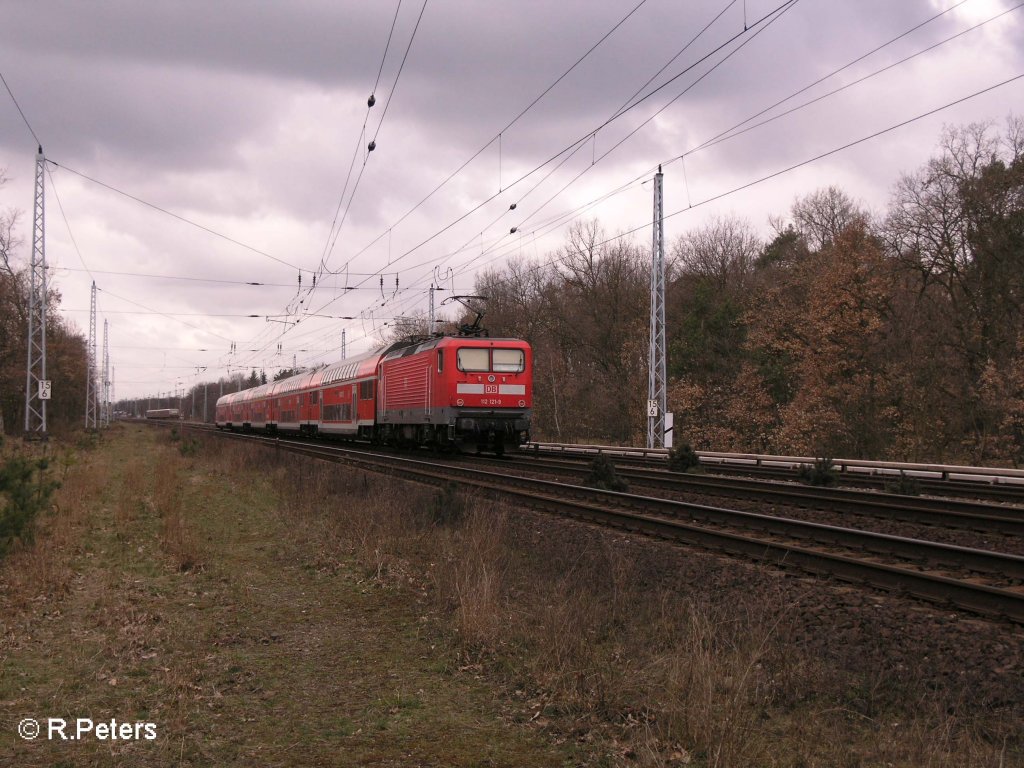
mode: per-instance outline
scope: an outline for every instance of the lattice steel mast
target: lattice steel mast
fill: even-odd
[[[660,166],[654,178],[654,199],[651,288],[648,409],[647,448],[662,448],[665,443],[665,415],[667,408],[667,372],[666,349],[664,234],[663,215],[663,174]]]
[[[47,429],[46,407],[49,391],[43,398],[42,383],[46,381],[46,338],[47,288],[45,250],[45,159],[41,145],[36,156],[33,225],[33,241],[30,268],[30,279],[25,407],[25,436],[46,439]]]
[[[86,430],[97,429],[97,351],[96,328],[97,289],[94,281],[91,288],[89,331],[87,353],[87,362],[85,424]]]
[[[109,342],[109,329],[108,322],[105,318],[104,323],[103,356],[103,380],[101,414],[100,417],[102,426],[109,426],[110,421],[109,414],[109,393],[110,381]]]

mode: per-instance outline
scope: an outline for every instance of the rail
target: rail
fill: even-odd
[[[831,459],[834,470],[845,473],[874,476],[897,477],[902,473],[908,476],[928,479],[969,481],[996,484],[1024,485],[1024,469],[904,462],[889,462],[841,458]],[[762,468],[796,469],[813,464],[821,457],[770,455],[705,451],[697,451],[701,464],[740,467],[746,466]],[[667,460],[669,450],[586,444],[571,444],[531,442],[523,446],[524,450],[545,453],[576,455],[602,454],[612,456]]]
[[[977,583],[977,574],[993,574],[1000,581],[1018,582],[1024,577],[1024,558],[1011,555],[768,516],[717,507],[612,492],[499,473],[481,471],[454,464],[442,464],[374,452],[285,439],[216,432],[223,437],[253,440],[279,450],[436,485],[454,481],[546,511],[572,516],[627,530],[713,549],[901,593],[1024,625],[1024,593],[997,584]],[[941,572],[948,566],[964,571],[967,578],[951,578]],[[873,561],[878,554],[911,562],[898,564]],[[917,570],[924,560],[940,567],[940,573]],[[823,549],[790,542],[794,540],[812,542]],[[835,547],[862,553],[855,555],[830,550]],[[634,507],[628,511],[617,506]]]

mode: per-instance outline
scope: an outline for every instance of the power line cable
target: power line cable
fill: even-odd
[[[563,79],[570,73],[631,16],[644,4],[644,0],[627,13],[619,22],[584,54],[580,57],[533,101],[472,155],[446,177],[425,196],[370,242],[350,258],[349,262],[358,257],[406,219],[423,205],[485,151],[506,131],[514,125],[534,106]]]
[[[399,0],[389,33],[384,52],[382,56],[377,76],[372,90],[371,95],[375,93],[379,84],[383,69],[386,59],[401,6],[403,0]]]
[[[386,59],[397,20],[401,7],[401,0],[399,0],[389,33],[376,80],[367,103],[366,113],[361,131],[357,137],[346,177],[324,247],[317,273],[322,273],[331,243],[334,231],[343,206],[354,166],[364,140],[370,112],[375,103],[375,95]]]
[[[58,193],[54,178],[48,167],[46,170],[51,182],[51,189],[53,193],[73,247],[84,269],[90,276],[95,283],[95,276],[86,263],[72,230],[60,197]],[[72,268],[65,268],[70,270]]]
[[[794,113],[864,82],[955,40],[1023,7],[1024,1],[1000,13],[905,57],[843,85],[766,119],[737,130],[751,121],[800,94],[866,58],[870,53],[856,59],[812,83],[762,111],[688,151],[687,156],[737,137],[757,128]],[[871,51],[874,53],[906,36],[908,32]],[[912,31],[948,12],[957,6],[952,7],[917,26]]]
[[[20,105],[2,72],[0,72],[0,80],[3,84],[23,121],[33,138],[37,146],[41,147],[42,143],[38,136],[32,127],[28,119]]]
[[[101,274],[139,278],[173,280],[218,284],[241,285],[259,287],[276,287],[295,289],[295,283],[278,283],[255,281],[247,281],[210,278],[202,278],[179,275],[158,274],[123,271],[103,270],[81,270],[70,267],[60,267],[59,269],[70,271],[87,271],[90,275]],[[340,287],[335,290],[349,291],[358,289],[346,287]],[[372,273],[350,273],[361,277]],[[358,290],[371,290],[369,287]]]
[[[593,133],[602,129],[624,115],[709,58],[777,14],[794,4],[799,0],[786,0],[752,24],[744,31],[734,35],[663,84],[629,106],[619,111],[600,125],[521,176],[509,185],[504,192],[520,183],[582,142],[587,140]],[[397,258],[390,261],[386,266],[390,266],[407,257],[458,224],[502,194],[497,193],[490,196],[470,209],[405,252]]]
[[[398,83],[427,6],[429,0],[424,0],[421,10],[411,35],[394,81],[388,95],[383,111],[372,140],[367,147],[367,151],[353,187],[348,203],[331,241],[330,246],[319,270],[321,275],[325,272],[327,263],[330,259],[339,236],[349,213],[356,195],[371,152],[375,149],[377,138],[383,125],[390,104],[397,89]]]
[[[56,162],[48,158],[47,162],[106,189],[166,215],[247,250],[299,271],[303,271],[299,266],[275,256],[185,217],[136,196],[70,167]]]
[[[1024,78],[1022,73],[937,107],[865,136],[753,180],[707,198],[665,215],[665,219],[676,217],[693,209],[722,199],[854,147],[968,101]],[[649,221],[596,243],[594,247],[599,247],[622,239],[650,227]],[[558,258],[540,262],[527,269],[525,273],[534,272],[554,264]],[[685,155],[677,155],[672,161],[680,159]],[[494,259],[503,258],[503,253]],[[497,282],[507,283],[507,279]]]
[[[108,290],[97,287],[97,290],[110,296],[138,307],[150,313],[160,315],[198,331],[206,333],[231,343],[232,340],[211,330],[197,326],[166,313],[160,312],[152,309],[140,303],[115,294]]]
[[[800,0],[787,0],[746,28],[740,33],[734,35],[660,86],[643,97],[632,102],[629,106],[619,109],[601,125],[509,185],[508,189],[524,180],[563,154],[578,147],[581,143],[609,124],[637,106],[665,87],[727,47],[744,35],[748,35],[748,39],[722,59],[696,81],[691,87],[701,80],[781,17]],[[502,193],[498,193],[485,200],[389,263],[393,264],[405,258],[498,197]],[[606,156],[637,131],[639,127],[602,156]],[[680,94],[659,110],[659,113],[682,95]],[[640,127],[649,123],[652,117],[642,123]]]
[[[840,146],[717,194],[665,215],[665,219],[674,217],[696,208],[748,189],[757,185],[869,141],[955,106],[1024,78],[1022,73],[910,118]],[[595,247],[610,243],[642,230],[651,225],[647,222],[595,244]],[[673,159],[680,159],[684,155],[680,155]]]
[[[754,40],[774,23],[783,17],[800,0],[794,0],[793,4],[788,5],[769,21],[713,65],[674,97],[667,102],[599,156],[593,160],[591,164],[585,167],[523,220],[523,224],[536,215],[607,157],[621,146],[691,90],[708,77],[733,56]],[[522,226],[521,222],[513,231]]]
[[[902,64],[918,56],[933,50],[944,44],[956,39],[989,23],[1023,6],[1024,2],[1017,5],[969,28],[961,31],[898,61],[884,67],[843,86],[773,117],[750,126],[740,131],[732,132],[773,108],[806,91],[810,88],[845,70],[875,53],[905,37],[912,32],[937,19],[966,2],[967,0],[962,1],[935,15],[879,46],[836,69],[827,75],[802,88],[773,105],[740,122],[699,145],[682,156],[687,156],[702,149],[740,135],[786,115],[790,114],[833,95]],[[590,168],[586,168],[543,205],[522,221],[527,221],[559,194]],[[482,256],[491,251],[504,239],[505,234],[479,255]],[[476,258],[456,267],[457,273],[463,272]],[[665,106],[648,119],[644,124],[661,112]],[[660,165],[666,165],[679,157],[664,162]],[[515,228],[522,230],[522,222]],[[484,263],[490,263],[496,259],[491,259]],[[616,144],[609,152],[617,148]],[[607,154],[606,152],[600,159],[604,158]],[[588,203],[584,207],[592,205]]]

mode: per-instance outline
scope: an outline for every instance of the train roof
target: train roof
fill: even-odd
[[[390,360],[438,347],[463,346],[489,346],[513,343],[518,346],[529,346],[523,339],[455,336],[437,336],[425,340],[396,342],[386,348],[354,357],[344,359],[312,372],[305,372],[280,380],[221,396],[217,401],[218,406],[285,394],[290,392],[323,386],[339,381],[355,379],[374,375],[378,364],[381,360]]]
[[[383,360],[391,360],[410,355],[434,348],[446,348],[454,346],[461,347],[472,346],[485,347],[497,345],[513,345],[523,347],[529,347],[528,343],[521,339],[501,337],[437,336],[426,340],[410,343],[401,343],[393,345],[382,353]]]
[[[310,372],[305,372],[283,379],[233,393],[226,394],[217,399],[217,406],[226,405],[271,396],[277,396],[294,391],[315,387],[345,379],[371,375],[375,372],[377,363],[382,355],[382,351],[376,351],[339,361],[320,369]]]

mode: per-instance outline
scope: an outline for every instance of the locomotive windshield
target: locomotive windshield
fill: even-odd
[[[460,348],[458,351],[458,366],[460,370],[471,372],[486,372],[490,370],[489,363],[489,350],[485,348]]]
[[[493,372],[516,373],[525,371],[525,353],[519,349],[460,348],[458,352],[458,366],[460,370],[467,372]]]
[[[493,371],[498,372],[510,372],[517,373],[524,370],[525,356],[522,350],[518,349],[493,349]]]

